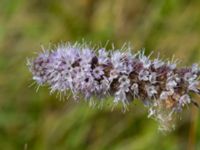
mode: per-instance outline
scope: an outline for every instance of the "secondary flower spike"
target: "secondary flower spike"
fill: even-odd
[[[177,68],[175,61],[163,61],[159,59],[150,60],[150,56],[144,56],[144,50],[132,55],[128,46],[126,51],[114,50],[110,51],[106,51],[105,48],[93,48],[85,44],[72,44],[68,43],[66,44],[62,44],[53,50],[47,50],[39,54],[36,58],[28,60],[28,66],[33,76],[33,79],[40,85],[45,85],[49,86],[52,92],[57,91],[64,94],[69,90],[72,92],[74,97],[82,95],[89,101],[93,96],[98,97],[95,101],[100,101],[107,96],[110,95],[114,96],[113,104],[122,103],[125,108],[129,103],[135,99],[140,100],[149,108],[149,115],[157,119],[161,124],[161,128],[167,131],[169,127],[174,115],[181,111],[184,106],[192,103],[198,106],[196,102],[191,99],[191,92],[200,95],[199,84],[200,69],[196,63],[190,67]]]

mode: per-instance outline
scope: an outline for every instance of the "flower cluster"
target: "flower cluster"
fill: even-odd
[[[135,99],[141,100],[149,109],[149,116],[152,116],[158,120],[162,125],[163,129],[167,129],[168,125],[173,119],[172,115],[181,111],[184,106],[192,103],[196,105],[198,104],[191,99],[190,93],[200,94],[199,85],[199,80],[200,70],[197,64],[195,64],[190,67],[179,68],[176,66],[176,62],[170,61],[163,61],[159,59],[150,60],[150,56],[145,56],[143,51],[133,54],[129,51],[123,51],[116,50],[108,51],[104,48],[94,49],[89,46],[76,44],[73,45],[68,43],[68,44],[58,46],[53,50],[48,50],[41,53],[34,59],[28,61],[28,66],[33,76],[33,79],[40,85],[48,85],[53,93],[57,91],[61,93],[65,93],[69,90],[72,92],[74,97],[82,95],[88,100],[95,95],[100,101],[108,95],[114,96],[113,103],[121,103],[125,107],[132,101]]]

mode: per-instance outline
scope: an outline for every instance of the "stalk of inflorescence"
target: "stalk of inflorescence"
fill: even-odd
[[[113,96],[113,105],[122,104],[125,109],[134,100],[140,100],[148,109],[149,115],[147,116],[155,119],[159,122],[161,130],[170,130],[174,128],[174,117],[180,114],[184,107],[190,104],[199,105],[192,98],[192,93],[200,95],[199,84],[200,69],[196,63],[189,67],[177,67],[176,61],[170,60],[164,61],[158,58],[150,60],[150,56],[145,56],[144,51],[140,51],[135,54],[131,53],[132,49],[128,46],[123,51],[119,49],[106,50],[104,47],[94,48],[86,44],[73,44],[68,43],[64,44],[60,44],[53,49],[48,49],[38,54],[36,58],[32,59],[28,59],[27,64],[34,80],[40,86],[47,85],[50,89],[50,93],[57,92],[67,96],[70,90],[75,100],[79,99],[79,96],[83,96],[88,101],[92,101],[94,96],[96,101],[104,101],[107,96]]]

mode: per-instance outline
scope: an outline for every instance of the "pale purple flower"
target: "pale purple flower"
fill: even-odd
[[[153,64],[154,68],[157,69],[164,65],[165,63],[162,61],[158,59],[155,59],[152,64]]]
[[[155,72],[151,72],[150,76],[149,74],[149,79],[150,83],[154,84],[158,81],[156,79],[157,77],[157,73]]]
[[[128,102],[126,96],[126,92],[122,89],[123,90],[118,90],[115,94],[114,103],[117,103],[122,102],[123,105],[126,105]]]
[[[137,96],[138,96],[139,92],[139,87],[137,83],[133,83],[131,87],[131,91],[132,90],[134,95]]]
[[[179,103],[183,106],[190,103],[191,101],[191,99],[189,95],[187,94],[185,94],[181,96],[179,100]]]
[[[106,52],[104,48],[103,48],[99,50],[98,53],[99,54],[98,61],[99,64],[107,64],[109,60],[108,56],[108,52]]]
[[[40,85],[45,84],[43,83],[48,82],[49,76],[48,71],[51,59],[53,59],[50,56],[49,52],[43,52],[45,53],[41,53],[35,60],[28,60],[27,64],[29,67],[29,68],[33,75],[33,80],[34,80]]]
[[[123,54],[118,51],[116,51],[112,53],[111,58],[111,62],[114,68],[115,69],[120,71],[120,69],[123,69],[122,55]]]
[[[110,70],[109,79],[110,81],[114,81],[112,80],[115,79],[119,76],[119,72],[115,69],[111,69],[113,70]]]
[[[173,89],[177,86],[177,82],[174,80],[170,80],[168,81],[167,81],[166,85],[166,89],[169,90]]]
[[[193,72],[189,72],[184,75],[184,80],[189,82],[190,84],[192,82],[198,77],[197,74],[191,73]]]
[[[138,75],[139,80],[144,81],[148,81],[149,80],[150,72],[147,70],[141,70],[139,73],[139,77]]]
[[[188,88],[191,92],[192,91],[196,93],[199,93],[199,88],[200,82],[198,81],[192,81],[194,82],[190,82],[188,86]]]
[[[99,66],[93,69],[93,74],[96,79],[98,79],[102,77],[102,75],[104,75],[103,67],[101,66]]]
[[[87,48],[83,48],[80,55],[81,61],[90,63],[92,59],[94,56],[93,50],[92,52],[91,49]]]
[[[161,100],[165,100],[168,99],[169,95],[170,97],[170,93],[167,91],[162,91],[161,95],[160,93],[160,98]]]
[[[120,77],[119,80],[119,85],[120,83],[119,88],[119,90],[122,90],[126,92],[129,92],[130,82],[130,78],[129,80],[128,76],[124,75]]]
[[[109,80],[105,77],[103,77],[103,78],[100,82],[98,87],[98,91],[101,92],[102,92],[103,95],[108,94],[110,88],[110,84]],[[100,94],[101,94],[101,93],[100,92]]]
[[[167,64],[171,70],[174,70],[176,67],[177,66],[176,63],[171,63],[173,62],[168,61],[168,64]]]
[[[192,73],[198,73],[200,70],[198,64],[193,64],[191,68],[192,69]]]
[[[144,55],[144,51],[142,51],[139,56],[139,59],[142,63],[144,68],[147,69],[152,65],[150,64],[152,64],[150,59],[146,56]]]
[[[150,97],[150,98],[156,94],[157,94],[157,91],[155,87],[153,86],[146,85],[146,89],[148,97]]]
[[[75,45],[69,44],[61,44],[53,50],[49,50],[39,54],[35,59],[28,60],[27,64],[32,74],[34,80],[39,86],[46,85],[50,88],[50,92],[58,92],[65,95],[67,91],[71,91],[74,98],[78,99],[78,96],[82,95],[86,99],[90,101],[93,96],[97,97],[102,100],[104,98],[108,96],[114,96],[113,103],[116,104],[121,103],[126,109],[128,104],[136,98],[141,101],[149,110],[149,116],[153,117],[162,124],[162,128],[167,129],[173,119],[174,113],[180,112],[185,105],[193,104],[197,105],[198,104],[191,99],[190,93],[200,94],[199,80],[200,72],[199,66],[195,64],[190,67],[180,68],[176,67],[176,62],[170,61],[165,62],[157,58],[153,60],[150,60],[150,56],[145,56],[143,51],[133,54],[130,53],[130,48],[127,48],[128,52],[126,51],[121,52],[120,50],[108,51],[104,48],[96,49],[95,50],[86,44],[81,45],[76,43]]]

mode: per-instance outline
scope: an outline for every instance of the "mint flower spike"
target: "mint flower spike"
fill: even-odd
[[[105,48],[93,48],[86,44],[72,44],[68,43],[66,44],[62,44],[58,46],[53,50],[47,50],[41,53],[36,58],[28,60],[28,67],[33,76],[33,80],[39,85],[46,85],[50,87],[51,92],[57,92],[65,94],[66,92],[70,90],[75,98],[82,94],[86,100],[90,101],[94,95],[99,98],[95,101],[102,101],[106,96],[111,95],[114,97],[113,102],[114,105],[121,103],[126,108],[129,103],[135,99],[141,100],[145,106],[149,109],[149,116],[154,118],[160,122],[160,126],[162,130],[172,130],[174,117],[185,106],[192,103],[198,106],[197,102],[193,101],[190,95],[192,93],[199,95],[200,94],[199,83],[200,69],[197,64],[194,64],[190,67],[186,67],[178,68],[175,62],[171,61],[163,61],[158,58],[151,60],[149,56],[145,56],[143,51],[133,54],[130,52],[131,48],[127,46],[127,51],[114,50],[110,51],[106,51]]]

